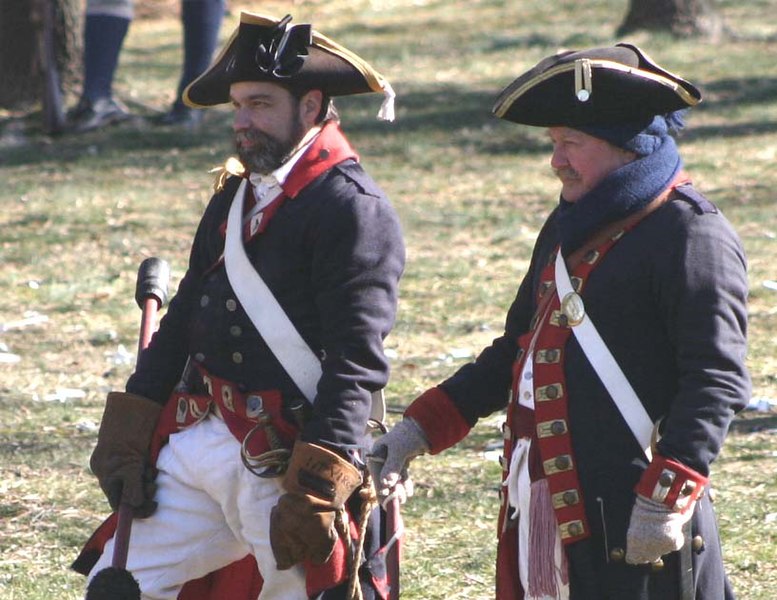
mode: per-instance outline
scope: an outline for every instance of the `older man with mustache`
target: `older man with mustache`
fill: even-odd
[[[636,46],[622,45],[561,54],[546,58],[507,87],[498,98],[493,113],[512,122],[546,128],[553,148],[550,164],[561,183],[561,198],[539,234],[528,271],[507,314],[505,331],[471,363],[415,400],[397,425],[374,445],[371,464],[383,496],[395,485],[401,497],[407,463],[420,453],[438,453],[463,439],[480,418],[506,408],[496,591],[497,600],[728,600],[734,597],[724,571],[710,488],[710,465],[720,450],[733,415],[747,403],[751,386],[745,366],[747,277],[744,254],[739,239],[719,210],[698,191],[685,171],[672,134],[682,127],[679,111],[699,103],[701,96],[693,85],[660,67]]]

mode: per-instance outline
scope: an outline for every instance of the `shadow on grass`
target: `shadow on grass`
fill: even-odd
[[[485,90],[450,84],[434,84],[424,88],[404,91],[400,82],[397,87],[397,98],[396,102],[397,118],[393,124],[386,124],[374,118],[376,106],[374,97],[354,97],[347,100],[348,104],[344,113],[358,112],[360,116],[345,123],[347,130],[355,135],[367,137],[385,135],[388,131],[402,146],[415,143],[425,143],[433,140],[453,148],[465,148],[467,153],[500,154],[533,154],[546,152],[549,148],[543,136],[523,127],[519,128],[492,115],[492,108],[498,92],[497,88]]]
[[[155,127],[145,118],[103,129],[78,135],[71,134],[49,137],[42,132],[37,112],[18,119],[0,122],[0,166],[40,165],[45,163],[66,164],[97,158],[102,168],[117,166],[153,167],[169,153],[178,151],[176,161],[201,162],[202,153],[211,154],[214,146],[224,148],[216,157],[219,161],[231,152],[231,117],[228,111],[215,111],[208,115],[205,125],[197,132],[182,131],[167,127]],[[488,154],[538,152],[547,150],[547,145],[534,140],[524,132],[496,119],[490,112],[496,93],[452,85],[434,85],[422,90],[399,93],[397,101],[397,120],[390,125],[375,118],[381,99],[375,95],[356,96],[338,100],[338,106],[343,115],[344,128],[352,137],[393,136],[399,147],[432,139],[452,147],[466,147],[468,151]]]
[[[494,117],[491,112],[498,90],[473,88],[454,84],[431,84],[421,89],[403,90],[401,82],[397,85],[397,119],[392,125],[375,119],[379,99],[373,94],[346,98],[337,102],[343,114],[345,128],[353,137],[391,136],[398,147],[434,140],[439,144],[466,149],[468,153],[498,154],[532,154],[548,152],[548,145],[536,128],[518,127]],[[214,144],[224,149],[214,156],[219,160],[231,151],[231,117],[228,110],[210,111],[200,131],[182,131],[167,127],[155,127],[144,117],[130,123],[80,135],[45,136],[39,127],[39,114],[31,114],[21,119],[7,119],[0,123],[0,166],[32,165],[47,163],[65,164],[98,156],[104,167],[125,165],[153,167],[161,157],[179,151],[174,161],[201,165],[203,153],[213,155]],[[777,79],[725,79],[710,83],[705,87],[716,99],[701,105],[698,110],[725,112],[734,106],[768,104],[777,94]],[[736,138],[769,134],[777,131],[777,121],[766,120],[689,128],[683,137],[693,141],[718,138]]]
[[[761,415],[753,415],[746,413],[740,413],[739,417],[732,421],[730,428],[733,433],[749,433],[774,430],[772,431],[777,431],[777,414]]]
[[[490,1],[496,11],[483,15],[484,20],[474,25],[472,29],[484,31],[483,35],[473,36],[470,29],[452,21],[449,15],[456,11],[449,0],[424,1],[416,10],[410,9],[404,21],[381,25],[365,22],[349,22],[340,26],[327,29],[327,35],[338,41],[347,40],[358,40],[358,52],[368,56],[380,56],[382,61],[390,62],[423,51],[464,55],[482,55],[503,54],[512,50],[544,49],[543,54],[549,55],[561,48],[578,48],[608,45],[611,39],[586,31],[580,31],[567,35],[557,30],[551,33],[541,32],[535,29],[520,33],[515,32],[503,33],[498,26],[488,24],[499,24],[503,16],[503,0]],[[444,36],[448,43],[443,46],[429,41],[436,35]],[[421,36],[416,32],[425,32]],[[457,32],[454,27],[461,27]]]
[[[703,94],[709,99],[708,103],[702,103],[697,110],[718,110],[722,108],[737,107],[759,104],[773,104],[777,94],[777,78],[772,77],[752,78],[730,78],[717,80],[701,86]]]
[[[84,161],[94,160],[104,168],[127,166],[142,167],[159,166],[159,161],[173,155],[178,161],[188,163],[193,157],[198,158],[200,153],[211,154],[213,148],[223,144],[224,152],[228,153],[231,147],[228,122],[221,114],[209,116],[208,121],[198,130],[178,130],[168,127],[154,127],[149,119],[141,116],[125,123],[82,134],[45,135],[39,126],[39,114],[33,113],[20,120],[9,120],[0,123],[0,166],[14,166],[52,163],[64,165]],[[218,161],[225,157],[223,153],[218,155]]]
[[[701,141],[709,139],[724,138],[743,138],[771,134],[777,132],[777,121],[759,121],[757,122],[747,122],[728,125],[716,125],[694,126],[683,132],[681,139],[691,141]]]

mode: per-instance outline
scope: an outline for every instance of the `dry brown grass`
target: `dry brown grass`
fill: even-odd
[[[190,238],[208,195],[209,169],[230,154],[228,111],[214,110],[199,134],[155,129],[144,119],[110,130],[53,140],[41,136],[36,117],[0,124],[0,264],[0,324],[22,319],[29,310],[49,317],[46,323],[0,332],[0,341],[20,362],[0,365],[0,599],[19,600],[78,599],[83,581],[66,569],[78,549],[107,508],[87,467],[105,392],[123,385],[132,364],[113,364],[120,344],[133,355],[139,314],[132,297],[137,266],[147,255],[161,255],[173,264],[173,290],[185,266]],[[620,0],[539,2],[397,0],[232,2],[223,35],[230,31],[241,8],[280,15],[293,11],[296,21],[313,20],[319,30],[370,59],[390,79],[398,94],[398,121],[392,126],[376,123],[377,98],[345,98],[340,104],[346,130],[370,171],[393,199],[404,227],[408,252],[399,319],[387,345],[396,354],[388,401],[399,408],[462,364],[459,352],[474,354],[499,332],[545,212],[554,204],[557,187],[547,168],[547,147],[541,132],[525,131],[488,116],[495,95],[513,76],[557,48],[613,43],[612,32],[626,5]],[[777,14],[776,0],[719,1],[718,6],[742,37],[711,46],[700,40],[641,35],[633,37],[662,63],[700,84],[707,100],[692,116],[680,146],[692,175],[740,231],[750,262],[750,367],[756,396],[777,399],[777,293],[763,284],[776,279],[777,221],[774,211],[777,145],[777,26],[763,15]],[[482,450],[497,438],[498,415],[478,425],[471,438],[439,457],[420,459],[414,471],[420,494],[405,510],[408,533],[403,599],[491,598],[498,466],[483,459]],[[777,587],[777,543],[774,422],[753,418],[732,433],[714,470],[727,564],[741,600],[773,600]],[[176,1],[144,2],[138,8],[146,16],[133,24],[119,69],[116,90],[145,118],[168,105],[178,76],[180,27]],[[83,397],[67,399],[67,389],[83,390]]]

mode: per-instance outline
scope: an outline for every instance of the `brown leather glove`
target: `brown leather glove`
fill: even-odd
[[[156,491],[153,472],[149,459],[149,449],[153,433],[163,406],[142,396],[121,392],[112,392],[108,394],[96,445],[90,460],[90,466],[111,506],[115,511],[122,502],[131,506],[135,517],[149,517],[157,507],[153,499]]]
[[[362,482],[362,476],[358,469],[337,454],[318,445],[296,441],[288,468],[282,484],[287,493],[280,497],[277,505],[272,509],[270,527],[270,543],[279,570],[285,570],[302,561],[309,560],[315,564],[323,564],[330,556],[337,540],[334,524],[336,511],[342,509],[346,501]]]

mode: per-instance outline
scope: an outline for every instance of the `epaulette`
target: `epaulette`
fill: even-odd
[[[218,193],[223,190],[227,179],[231,176],[243,176],[246,170],[240,160],[234,157],[229,157],[223,165],[210,170],[209,173],[217,173],[214,182],[214,192]]]
[[[692,205],[697,214],[713,213],[717,213],[718,211],[717,207],[703,195],[694,188],[692,184],[688,183],[683,185],[678,186],[674,189],[678,196]]]

